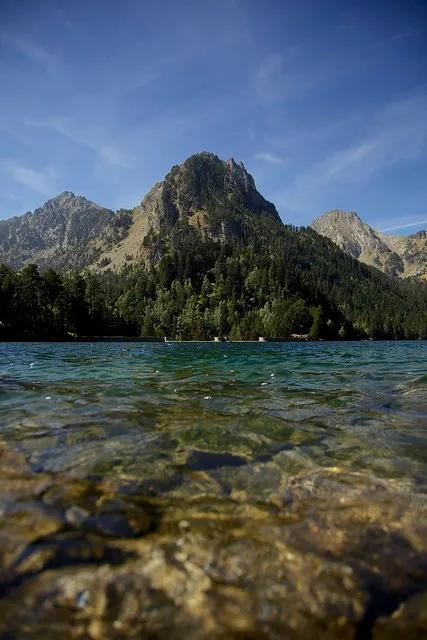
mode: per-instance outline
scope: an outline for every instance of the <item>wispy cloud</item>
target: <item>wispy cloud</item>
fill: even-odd
[[[272,53],[263,59],[256,70],[256,77],[259,82],[263,82],[268,81],[275,77],[283,71],[283,59],[282,55],[276,53]]]
[[[276,195],[277,199],[284,206],[296,210],[303,210],[315,199],[317,195],[331,186],[367,181],[381,170],[391,166],[420,158],[427,149],[427,92],[393,102],[377,112],[372,118],[369,127],[358,141],[343,148],[331,151],[325,158],[313,164],[299,174],[288,188]]]
[[[92,132],[97,128],[94,126],[91,131],[87,125],[83,127],[70,118],[62,117],[51,117],[44,119],[36,119],[26,118],[23,120],[24,124],[31,127],[51,129],[76,144],[94,151],[105,163],[126,168],[130,168],[130,163],[124,152],[110,141],[106,142],[102,140],[95,140],[96,135]]]
[[[77,22],[71,19],[69,13],[64,6],[61,5],[61,0],[53,0],[51,7],[52,15],[58,20],[59,24],[69,31],[72,35],[77,37],[81,40],[85,35],[82,23]]]
[[[270,105],[281,100],[283,96],[283,79],[284,65],[283,56],[277,53],[272,53],[261,60],[254,73],[254,78],[255,92],[260,103],[264,105]]]
[[[59,71],[59,61],[57,57],[51,53],[44,47],[26,35],[4,31],[0,33],[0,40],[5,47],[9,48],[22,55],[40,67],[51,76],[56,76]]]
[[[2,161],[1,165],[15,182],[45,196],[51,196],[55,191],[54,185],[57,177],[58,177],[57,171],[52,167],[48,167],[41,171],[28,166],[13,160]]]
[[[421,220],[404,224],[401,224],[381,229],[381,231],[385,232],[395,230],[418,226],[423,225],[427,225],[427,219],[422,219],[424,220]]]
[[[408,39],[409,38],[413,38],[423,34],[427,31],[427,27],[420,27],[420,28],[404,30],[397,33],[393,35],[385,41],[391,42]]]
[[[292,99],[299,98],[317,87],[330,81],[331,73],[331,64],[327,65],[318,64],[307,67],[304,57],[305,44],[301,42],[287,47],[285,53],[271,53],[260,60],[254,71],[253,78],[253,88],[258,101],[261,105],[269,107]],[[338,77],[340,71],[334,59],[333,74],[334,78]],[[341,69],[344,70],[344,64]]]
[[[256,160],[265,162],[277,165],[279,165],[283,164],[283,158],[275,154],[268,152],[258,152],[254,154],[254,159]]]

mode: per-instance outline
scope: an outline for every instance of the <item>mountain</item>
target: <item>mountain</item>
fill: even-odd
[[[319,217],[312,222],[311,227],[320,234],[327,237],[348,254],[366,264],[376,267],[388,275],[395,277],[416,277],[427,281],[427,234],[425,230],[409,236],[392,236],[375,230],[367,224],[354,212],[348,212],[340,210],[332,210]]]
[[[163,243],[169,234],[184,224],[203,230],[204,236],[214,241],[242,237],[246,220],[251,217],[270,218],[280,222],[280,217],[274,205],[263,198],[256,188],[253,178],[246,170],[242,163],[238,164],[232,159],[224,161],[211,153],[201,152],[190,157],[180,165],[174,166],[162,181],[154,186],[132,213],[132,222],[123,240],[101,255],[96,263],[96,267],[115,269],[145,259],[155,258],[159,248],[149,244],[158,235]]]
[[[112,222],[114,216],[113,212],[70,192],[64,192],[50,200],[33,212],[29,212],[23,215],[0,221],[0,260],[12,267],[17,268],[31,262],[36,263],[40,268],[51,267],[61,270],[79,270],[96,260],[98,252],[95,241],[100,238]]]

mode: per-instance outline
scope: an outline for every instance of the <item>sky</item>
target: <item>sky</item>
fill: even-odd
[[[191,154],[204,150],[242,162],[254,177],[259,191],[275,204],[285,223],[304,225],[331,208],[354,210],[374,228],[407,235],[427,226],[427,0],[179,0],[0,0],[0,219],[29,211],[66,189],[112,209],[134,207],[154,183]]]

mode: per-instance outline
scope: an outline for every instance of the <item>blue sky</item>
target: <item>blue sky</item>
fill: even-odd
[[[174,0],[0,0],[0,219],[22,213],[64,190],[74,191],[110,208],[132,207],[169,169],[193,153],[204,150],[242,161],[254,176],[260,192],[275,203],[284,221],[301,226],[332,207],[355,210],[374,227],[409,234],[427,225],[427,0],[342,1],[330,0]]]

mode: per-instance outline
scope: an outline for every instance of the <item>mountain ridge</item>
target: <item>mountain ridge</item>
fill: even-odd
[[[254,179],[244,166],[233,159],[223,160],[211,152],[202,151],[173,166],[161,181],[157,182],[134,208],[115,212],[70,191],[65,191],[50,199],[32,212],[0,221],[0,260],[14,269],[33,262],[43,269],[52,267],[62,272],[78,271],[87,268],[102,272],[108,270],[118,271],[143,261],[153,262],[161,256],[163,242],[183,224],[200,230],[206,240],[224,242],[231,238],[242,239],[259,220],[284,225],[275,206],[258,192]],[[425,230],[409,236],[390,236],[372,228],[354,211],[332,210],[313,220],[311,227],[319,234],[327,237],[350,256],[377,268],[392,277],[414,277],[427,280],[427,240]]]
[[[390,276],[404,278],[413,277],[427,281],[427,232],[423,230],[408,236],[394,236],[376,230],[368,224],[354,211],[338,210],[329,211],[313,220],[310,226],[318,233],[330,239],[345,252],[367,265],[374,266]]]
[[[54,267],[60,270],[79,270],[93,261],[95,255],[92,241],[99,236],[113,219],[114,212],[88,200],[83,196],[77,196],[70,191],[64,191],[45,202],[42,206],[24,214],[0,221],[0,259],[11,267],[18,268],[33,261],[41,268]]]
[[[191,226],[203,228],[205,235],[215,241],[222,238],[239,234],[239,209],[244,209],[252,215],[265,214],[280,221],[280,217],[274,205],[263,198],[256,188],[254,180],[242,163],[237,163],[234,159],[220,160],[215,154],[204,151],[187,158],[182,164],[173,166],[164,179],[156,183],[137,206],[130,210],[120,210],[116,213],[69,191],[65,191],[52,198],[32,212],[0,221],[0,260],[16,269],[34,261],[41,269],[51,266],[62,271],[71,271],[89,267],[102,271],[108,269],[116,270],[145,259],[153,259],[154,252],[149,250],[146,239],[148,235],[167,234],[180,223],[187,223]],[[70,223],[77,218],[80,212],[82,232],[75,228],[70,234]]]

